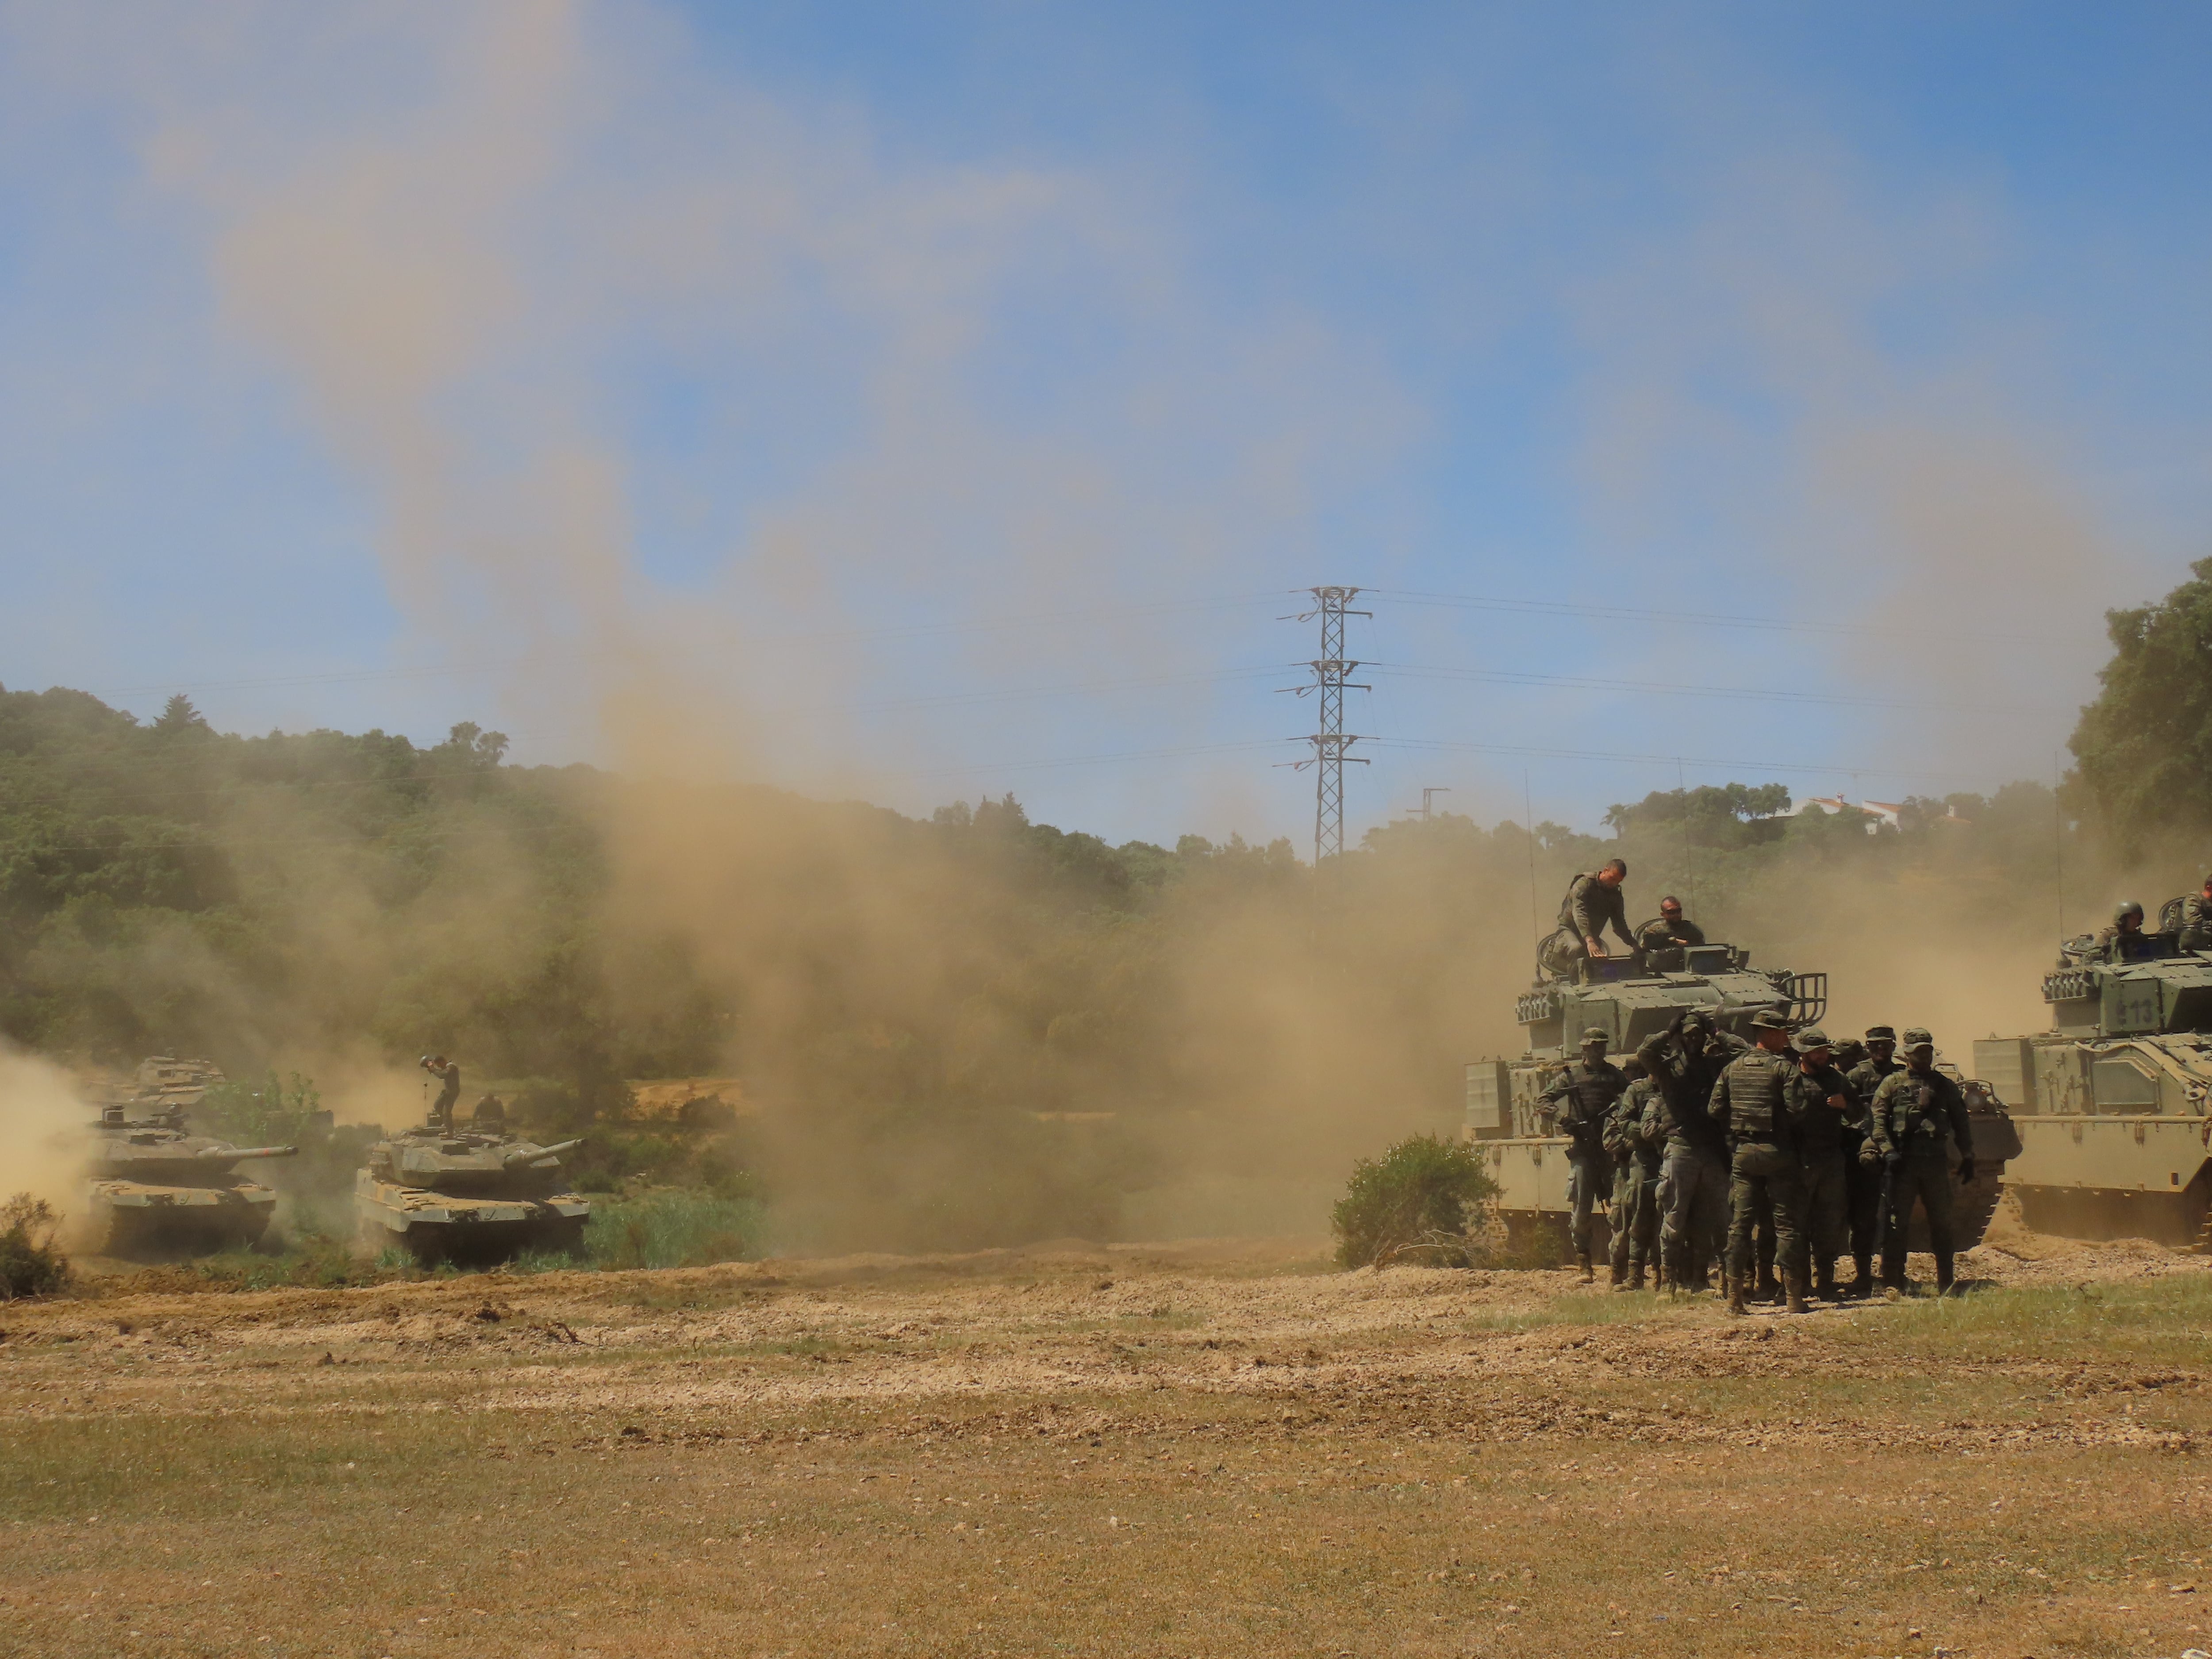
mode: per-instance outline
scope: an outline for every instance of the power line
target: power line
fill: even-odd
[[[1936,639],[1954,642],[1966,639],[1995,642],[2051,645],[2065,642],[2054,635],[1997,633],[1984,629],[1914,629],[1887,623],[1855,623],[1705,611],[1685,611],[1491,596],[1371,588],[1364,591],[1383,602],[1433,608],[1474,610],[1613,621],[1796,633]]]

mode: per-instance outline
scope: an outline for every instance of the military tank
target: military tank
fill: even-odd
[[[297,1155],[295,1146],[239,1147],[227,1141],[191,1133],[185,1113],[225,1078],[211,1062],[156,1056],[143,1061],[132,1084],[105,1103],[93,1132],[87,1210],[94,1252],[123,1256],[199,1253],[258,1243],[266,1231],[277,1196],[274,1190],[237,1174],[238,1164]]]
[[[436,1120],[374,1145],[356,1179],[356,1202],[364,1243],[372,1250],[398,1245],[425,1264],[443,1261],[480,1263],[507,1259],[526,1249],[578,1250],[590,1215],[589,1201],[565,1188],[558,1155],[580,1144],[580,1138],[544,1146],[515,1133],[480,1110],[477,1122],[459,1128]]]
[[[1527,1034],[1527,1049],[1518,1060],[1487,1059],[1467,1066],[1463,1136],[1477,1145],[1499,1190],[1497,1209],[1516,1250],[1563,1249],[1571,1212],[1567,1195],[1569,1137],[1545,1133],[1535,1108],[1543,1089],[1578,1048],[1584,1030],[1605,1030],[1616,1063],[1691,1008],[1699,1011],[1716,1028],[1749,1042],[1753,1015],[1772,1011],[1796,1023],[1818,1023],[1827,1006],[1827,975],[1753,968],[1749,951],[1724,942],[1644,951],[1577,963],[1574,977],[1540,981],[1516,1000],[1516,1017]],[[2020,1149],[2008,1115],[1991,1090],[1945,1066],[1966,1091],[1976,1154],[1976,1179],[1954,1192],[1954,1231],[1961,1252],[1980,1243],[1999,1202],[2007,1162]],[[1916,1212],[1908,1241],[1911,1249],[1925,1250],[1924,1222]]]
[[[1974,1072],[2012,1110],[2023,1146],[2006,1183],[2020,1200],[2025,1223],[2035,1231],[2081,1238],[2139,1237],[2212,1252],[2212,951],[2184,948],[2181,933],[2171,928],[2137,935],[2139,957],[2121,962],[2105,962],[2098,940],[2086,934],[2064,942],[2057,966],[2043,978],[2042,994],[2051,1011],[2051,1028],[2029,1036],[1993,1036],[1973,1044]]]

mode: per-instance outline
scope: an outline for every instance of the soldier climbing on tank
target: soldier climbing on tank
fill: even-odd
[[[1719,1252],[1728,1224],[1728,1171],[1723,1131],[1708,1112],[1711,1092],[1721,1072],[1743,1047],[1740,1041],[1718,1030],[1708,1016],[1693,1008],[1678,1016],[1668,1029],[1646,1040],[1638,1051],[1654,1085],[1654,1099],[1646,1110],[1645,1134],[1664,1146],[1656,1202],[1660,1218],[1662,1263],[1669,1290],[1677,1292],[1707,1289],[1709,1266]]]
[[[1812,1274],[1812,1295],[1823,1302],[1838,1300],[1835,1261],[1849,1242],[1849,1179],[1845,1146],[1846,1127],[1858,1115],[1859,1103],[1844,1074],[1833,1066],[1831,1048],[1824,1031],[1808,1026],[1794,1034],[1790,1042],[1797,1058],[1799,1075],[1791,1080],[1794,1116],[1806,1195],[1806,1231]]]
[[[1568,1199],[1571,1212],[1571,1235],[1582,1283],[1594,1283],[1592,1253],[1593,1210],[1610,1192],[1611,1169],[1602,1138],[1607,1116],[1628,1084],[1627,1077],[1605,1057],[1610,1038],[1601,1028],[1591,1027],[1584,1032],[1579,1058],[1564,1066],[1539,1097],[1538,1110],[1548,1131],[1570,1137]]]
[[[1864,1036],[1865,1058],[1845,1070],[1858,1109],[1844,1127],[1851,1252],[1856,1269],[1851,1293],[1862,1297],[1871,1296],[1875,1285],[1874,1261],[1881,1243],[1883,1174],[1878,1160],[1868,1161],[1863,1155],[1870,1136],[1870,1103],[1883,1081],[1904,1068],[1894,1058],[1897,1032],[1888,1024],[1869,1026]]]
[[[2145,911],[2140,902],[2130,900],[2115,907],[2113,923],[2100,932],[2096,942],[2100,960],[2115,964],[2148,959],[2154,956],[2157,949],[2153,937],[2143,931]]]
[[[437,1124],[444,1133],[451,1134],[453,1125],[453,1109],[458,1101],[462,1084],[461,1072],[458,1065],[442,1055],[425,1055],[417,1062],[422,1069],[442,1080],[442,1086],[430,1110],[429,1121]]]
[[[1962,1089],[1935,1066],[1933,1036],[1925,1028],[1909,1028],[1902,1036],[1907,1066],[1882,1081],[1872,1103],[1870,1136],[1862,1158],[1880,1160],[1885,1174],[1882,1283],[1901,1293],[1908,1288],[1905,1273],[1907,1234],[1916,1200],[1923,1210],[1932,1253],[1936,1259],[1938,1294],[1950,1292],[1955,1279],[1951,1176],[1945,1139],[1954,1142],[1961,1157],[1957,1176],[1963,1185],[1975,1176],[1972,1127]]]
[[[2198,893],[2187,896],[2180,902],[2178,928],[2180,949],[2192,951],[2212,951],[2212,876],[2208,876]]]
[[[1791,1057],[1789,1024],[1778,1012],[1763,1009],[1751,1019],[1758,1046],[1730,1062],[1714,1085],[1711,1114],[1724,1128],[1731,1150],[1728,1275],[1730,1311],[1743,1314],[1753,1266],[1753,1224],[1761,1201],[1772,1206],[1777,1237],[1776,1262],[1790,1313],[1804,1312],[1807,1285],[1804,1185],[1792,1117],[1791,1081],[1802,1074]]]
[[[1663,1149],[1663,1133],[1656,1139],[1646,1135],[1646,1112],[1657,1091],[1643,1060],[1632,1055],[1620,1068],[1631,1081],[1607,1119],[1604,1144],[1614,1168],[1611,1249],[1612,1285],[1616,1291],[1645,1290],[1648,1271],[1659,1267],[1656,1249],[1658,1229],[1657,1188]]]
[[[1661,915],[1642,923],[1637,929],[1638,945],[1645,952],[1703,945],[1707,942],[1701,928],[1685,916],[1680,898],[1669,895],[1661,900]]]
[[[1540,965],[1558,978],[1571,978],[1581,961],[1609,959],[1602,935],[1609,927],[1632,954],[1638,947],[1626,923],[1622,884],[1627,872],[1625,862],[1615,858],[1596,872],[1577,875],[1570,884],[1559,911],[1556,932],[1540,947]]]

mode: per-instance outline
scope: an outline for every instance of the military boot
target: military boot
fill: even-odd
[[[1783,1296],[1783,1288],[1769,1270],[1761,1273],[1755,1280],[1751,1294],[1751,1300],[1764,1304],[1779,1302]]]
[[[1594,1268],[1591,1256],[1586,1252],[1579,1252],[1577,1255],[1579,1282],[1584,1285],[1595,1284]]]
[[[1791,1270],[1785,1275],[1786,1294],[1786,1310],[1791,1314],[1802,1314],[1808,1311],[1806,1295],[1806,1277],[1802,1268]]]
[[[1621,1264],[1615,1261],[1610,1267],[1609,1288],[1615,1291],[1625,1291],[1627,1288],[1626,1267]]]
[[[1744,1316],[1747,1314],[1743,1280],[1731,1274],[1723,1273],[1723,1281],[1727,1290],[1729,1311],[1734,1316]]]
[[[1955,1283],[1955,1259],[1953,1252],[1939,1252],[1936,1254],[1936,1289],[1938,1296],[1953,1294]]]
[[[1863,1298],[1872,1296],[1875,1286],[1871,1252],[1855,1254],[1854,1261],[1856,1276],[1850,1289],[1853,1296]]]
[[[1836,1282],[1833,1261],[1828,1261],[1815,1264],[1813,1295],[1817,1298],[1826,1302],[1833,1302],[1840,1299],[1840,1293]]]
[[[1630,1277],[1626,1288],[1632,1292],[1642,1292],[1646,1287],[1646,1268],[1641,1261],[1631,1264]]]

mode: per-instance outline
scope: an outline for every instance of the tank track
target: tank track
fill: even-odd
[[[1960,1253],[1982,1244],[2002,1198],[2003,1189],[2002,1180],[1976,1182],[1955,1194],[1954,1231]],[[1924,1232],[1924,1220],[1916,1216],[1914,1224],[1916,1231]],[[1926,1248],[1924,1241],[1915,1248]]]

